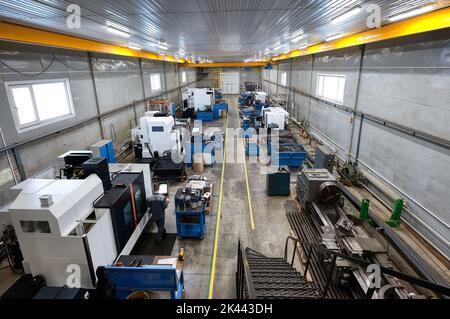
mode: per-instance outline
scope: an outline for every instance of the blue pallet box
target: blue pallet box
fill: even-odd
[[[272,165],[277,166],[287,166],[291,168],[300,168],[305,160],[307,155],[306,151],[302,145],[298,144],[284,144],[277,147],[270,147],[271,149]]]
[[[218,102],[214,107],[214,118],[217,119],[221,117],[221,111],[229,112],[228,111],[229,107],[227,103],[223,102]]]
[[[197,120],[208,122],[212,122],[214,119],[214,112],[212,111],[198,111],[197,114]]]

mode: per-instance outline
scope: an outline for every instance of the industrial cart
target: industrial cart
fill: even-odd
[[[198,238],[203,240],[206,232],[206,207],[207,201],[203,197],[203,193],[198,190],[198,194],[192,194],[191,190],[180,188],[175,195],[175,209],[177,232],[178,236],[181,240],[185,238]]]

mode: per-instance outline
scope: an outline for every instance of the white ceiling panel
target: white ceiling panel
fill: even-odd
[[[0,18],[6,20],[39,27],[59,32],[127,46],[131,44],[139,46],[148,51],[159,52],[167,45],[166,54],[174,55],[182,51],[189,55],[215,61],[242,61],[263,54],[268,49],[269,55],[295,49],[306,42],[312,44],[323,42],[327,38],[336,34],[351,34],[367,29],[366,22],[368,14],[364,9],[367,4],[376,4],[380,6],[384,24],[387,18],[397,13],[404,12],[432,2],[428,0],[374,0],[370,1],[354,0],[313,0],[305,1],[283,0],[118,0],[72,0],[68,1],[52,0],[0,0]],[[70,29],[66,26],[67,6],[73,3],[81,6],[81,29]],[[363,6],[361,13],[337,24],[330,23],[335,18],[356,6]],[[107,24],[113,25],[129,33],[131,37],[127,38],[107,32]],[[435,10],[449,5],[449,1],[438,1]],[[298,38],[303,33],[303,37],[295,42],[291,40]]]

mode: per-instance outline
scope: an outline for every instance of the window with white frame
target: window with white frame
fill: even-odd
[[[345,87],[346,79],[346,75],[328,74],[318,74],[317,87],[317,91],[316,93],[317,97],[325,99],[339,104],[343,104],[344,100]]]
[[[287,86],[287,72],[282,72],[281,75],[281,79],[280,81],[282,86]]]
[[[186,83],[187,81],[187,73],[186,71],[182,71],[181,78],[182,83]]]
[[[22,131],[52,123],[74,116],[74,111],[68,78],[60,80],[42,80],[14,82],[6,82],[5,85],[14,120],[18,131]]]
[[[151,86],[151,90],[152,92],[156,92],[161,91],[161,77],[159,73],[153,73],[155,74],[151,74],[150,78]]]

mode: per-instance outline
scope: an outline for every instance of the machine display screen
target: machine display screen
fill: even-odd
[[[131,201],[124,207],[123,212],[123,216],[126,227],[131,226],[129,225],[134,225],[134,218]]]
[[[152,127],[152,132],[164,132],[164,127],[162,126],[156,126]]]

